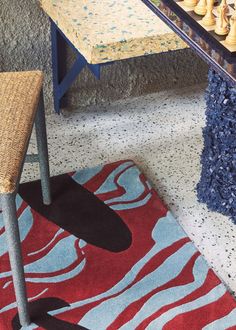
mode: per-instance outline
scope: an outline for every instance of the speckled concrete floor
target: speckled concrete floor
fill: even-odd
[[[199,156],[202,149],[202,143],[201,130],[204,124],[204,86],[198,86],[186,89],[174,90],[114,103],[110,105],[86,108],[72,114],[64,114],[63,116],[53,115],[48,116],[48,134],[51,169],[53,175],[80,168],[89,167],[102,163],[107,163],[122,159],[133,159],[150,179],[162,198],[172,211],[180,223],[210,264],[231,290],[236,292],[236,228],[227,217],[208,211],[206,207],[198,203],[194,189],[199,178],[200,170]],[[38,169],[31,165],[25,165],[23,179],[27,180],[38,177]],[[35,150],[35,140],[32,138],[31,150]]]

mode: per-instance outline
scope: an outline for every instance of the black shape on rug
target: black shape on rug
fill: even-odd
[[[39,180],[27,183],[21,184],[19,188],[19,194],[29,206],[45,218],[54,223],[68,232],[92,245],[114,252],[118,252],[123,251],[129,248],[132,242],[132,235],[128,227],[116,213],[92,193],[74,181],[67,173],[66,174],[50,178],[51,191],[52,193],[52,203],[49,207],[43,204],[41,196],[41,184]]]
[[[48,314],[49,310],[50,311],[56,310],[65,307],[70,306],[69,304],[61,299],[57,298],[43,298],[30,303],[29,304],[29,308],[30,318],[32,322],[46,330],[88,330],[88,329],[76,324],[72,324],[63,320],[58,319],[55,317]],[[18,314],[12,319],[12,330],[20,330],[21,326],[19,320]]]

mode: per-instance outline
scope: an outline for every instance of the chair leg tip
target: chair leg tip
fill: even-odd
[[[45,199],[47,200],[43,200],[43,204],[47,206],[51,205],[51,199]]]

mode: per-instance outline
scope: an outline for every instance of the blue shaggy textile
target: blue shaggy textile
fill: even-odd
[[[231,84],[223,79],[214,71],[210,70],[208,76],[209,85],[205,95],[207,107],[206,114],[206,126],[203,130],[204,147],[201,159],[202,169],[200,182],[197,186],[198,201],[206,203],[210,210],[219,212],[230,217],[236,225],[236,88],[233,88]]]

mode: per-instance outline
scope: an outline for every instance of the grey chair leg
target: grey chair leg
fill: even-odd
[[[15,194],[2,194],[1,197],[2,206],[4,223],[5,223],[5,230],[6,234],[9,253],[10,262],[16,298],[18,309],[20,324],[23,326],[28,326],[30,323],[30,321],[26,289],[21,249],[21,245],[19,231],[16,209],[15,198]]]
[[[39,106],[36,114],[35,123],[37,143],[39,160],[40,170],[41,181],[42,191],[43,200],[44,204],[48,205],[51,203],[50,184],[50,179],[49,164],[48,155],[47,136],[46,129],[45,116],[43,96],[43,92],[41,92],[40,100],[39,102]]]

